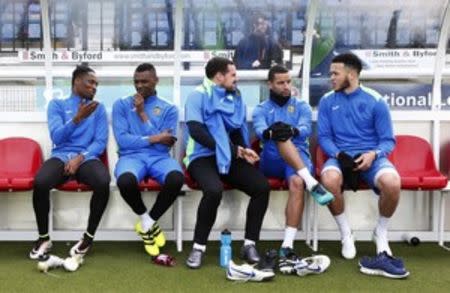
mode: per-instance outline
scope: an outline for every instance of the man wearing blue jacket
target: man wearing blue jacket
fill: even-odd
[[[241,250],[241,257],[249,263],[259,263],[260,257],[255,246],[258,240],[263,220],[267,207],[270,188],[267,180],[261,172],[252,165],[259,159],[259,155],[249,148],[248,133],[246,122],[246,108],[236,85],[236,68],[232,61],[224,58],[216,57],[208,61],[205,70],[206,76],[203,82],[187,99],[185,106],[186,121],[188,132],[188,138],[184,162],[190,175],[198,184],[203,193],[197,212],[197,218],[194,233],[194,243],[193,248],[186,262],[187,266],[194,269],[201,266],[203,256],[206,250],[206,243],[217,214],[217,210],[222,198],[223,186],[222,181],[242,191],[251,197],[247,210],[244,245]]]
[[[288,70],[280,65],[275,65],[268,72],[268,83],[270,90],[270,98],[257,106],[253,113],[253,123],[256,135],[261,141],[262,148],[260,168],[266,176],[284,179],[288,182],[289,190],[289,195],[285,210],[286,222],[285,235],[280,251],[279,267],[281,272],[290,274],[295,272],[294,268],[300,260],[293,250],[293,244],[302,216],[304,205],[304,185],[308,189],[317,202],[323,206],[333,201],[333,195],[324,189],[312,175],[313,169],[309,151],[309,137],[312,131],[311,126],[312,113],[311,108],[305,101],[291,97],[291,78]]]
[[[388,107],[386,103],[378,92],[360,85],[359,80],[362,64],[358,57],[350,53],[335,56],[330,67],[330,77],[333,90],[322,97],[319,104],[318,125],[318,138],[320,146],[329,157],[321,172],[321,183],[335,195],[335,201],[329,205],[330,211],[334,217],[340,231],[342,239],[342,256],[347,259],[353,259],[356,254],[353,235],[344,213],[344,201],[342,191],[342,185],[352,186],[356,189],[359,177],[369,185],[379,196],[379,219],[373,234],[373,239],[376,245],[377,253],[379,257],[393,256],[388,243],[387,230],[388,223],[398,204],[400,193],[400,178],[395,168],[386,157],[392,151],[395,145],[392,123]]]
[[[176,106],[157,96],[155,88],[159,80],[154,65],[147,63],[142,63],[136,69],[134,75],[135,94],[118,100],[114,103],[112,116],[113,132],[119,148],[119,160],[115,169],[115,175],[117,179],[117,185],[123,198],[136,214],[140,216],[140,221],[136,224],[135,229],[144,242],[144,247],[147,253],[152,256],[157,256],[166,242],[165,237],[156,221],[169,209],[179,194],[184,182],[184,177],[179,163],[170,156],[170,150],[176,142],[176,134],[178,119],[178,111]],[[150,177],[156,180],[162,187],[152,208],[149,212],[142,199],[138,184],[146,177]]]
[[[76,68],[72,75],[72,93],[70,97],[62,100],[54,99],[49,103],[47,116],[50,135],[53,145],[51,158],[44,163],[35,178],[33,196],[33,206],[37,221],[39,236],[29,255],[31,259],[37,259],[49,251],[52,245],[48,231],[48,215],[50,206],[49,197],[50,190],[63,183],[72,177],[89,186],[93,189],[90,205],[90,212],[87,229],[84,233],[82,239],[73,246],[70,251],[70,255],[85,255],[91,247],[96,230],[106,207],[109,197],[109,189],[110,177],[108,168],[99,160],[99,156],[104,152],[108,139],[108,124],[105,107],[101,104],[93,100],[95,95],[98,83],[95,73],[91,68],[81,65]]]

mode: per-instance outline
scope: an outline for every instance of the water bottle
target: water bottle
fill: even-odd
[[[413,246],[416,246],[420,244],[420,239],[418,237],[410,235],[409,233],[405,233],[402,235],[402,239],[409,244]]]
[[[221,241],[220,254],[220,266],[225,268],[228,267],[228,264],[232,257],[231,240],[232,242],[231,236],[231,232],[226,229],[221,232],[221,236],[220,241]]]

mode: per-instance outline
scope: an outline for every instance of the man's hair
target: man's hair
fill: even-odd
[[[138,66],[135,70],[135,72],[140,72],[149,71],[155,74],[156,74],[156,70],[153,64],[149,63],[143,63],[139,65]]]
[[[80,64],[82,65],[77,65],[75,69],[72,74],[72,88],[73,86],[76,78],[77,78],[87,74],[91,72],[94,73],[96,72],[86,64]]]
[[[215,57],[211,59],[210,59],[207,64],[205,69],[205,73],[207,78],[210,79],[214,78],[215,75],[220,72],[220,73],[225,74],[228,72],[228,65],[234,65],[234,63],[230,60],[226,58],[220,57]]]
[[[289,71],[288,69],[281,65],[273,65],[275,66],[271,67],[268,73],[268,81],[273,81],[275,79],[275,75],[277,74],[284,73],[288,73]]]
[[[348,67],[357,71],[358,75],[359,75],[362,69],[362,63],[360,59],[355,55],[351,53],[344,53],[337,56],[332,59],[332,63],[342,63],[347,67]]]

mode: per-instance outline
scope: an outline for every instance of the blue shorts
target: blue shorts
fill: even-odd
[[[266,177],[273,177],[288,180],[292,176],[297,174],[297,170],[295,170],[290,166],[281,158],[272,159],[267,156],[262,155],[259,163],[260,169]],[[300,152],[301,160],[302,158],[304,164],[313,175],[313,165],[309,155],[303,152]]]
[[[164,184],[167,174],[173,171],[178,171],[182,173],[180,165],[176,160],[168,156],[154,156],[147,154],[134,154],[130,155],[126,155],[120,157],[115,169],[115,176],[117,179],[121,175],[127,172],[134,174],[139,182],[145,178],[150,177],[156,180],[160,185]]]
[[[398,177],[399,175],[392,163],[385,157],[380,157],[373,161],[371,167],[367,170],[361,172],[361,179],[369,185],[371,189],[373,189],[375,193],[379,194],[380,192],[376,185],[378,178],[382,175],[386,173],[391,173],[396,174]],[[321,174],[328,170],[332,169],[337,171],[342,174],[337,158],[329,158],[324,165],[322,169]]]

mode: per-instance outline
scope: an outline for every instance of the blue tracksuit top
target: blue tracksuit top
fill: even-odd
[[[312,111],[310,106],[304,101],[291,96],[285,105],[281,106],[269,99],[260,104],[254,109],[253,116],[253,125],[257,136],[263,144],[262,157],[269,157],[273,159],[281,159],[278,149],[275,142],[271,140],[263,140],[262,135],[263,131],[269,127],[274,123],[280,121],[286,123],[299,130],[299,135],[295,136],[291,140],[299,151],[309,154],[309,143],[308,139],[311,134],[311,129]]]
[[[195,91],[188,96],[185,106],[185,118],[186,122],[195,121],[205,124],[216,143],[216,149],[212,150],[195,141],[190,135],[187,137],[186,148],[186,155],[183,161],[186,167],[197,158],[214,155],[216,156],[218,172],[223,175],[228,173],[231,160],[231,152],[229,145],[229,133],[239,128],[246,145],[248,146],[248,133],[246,121],[246,107],[238,90],[233,93],[227,92],[223,87],[216,85],[210,80],[205,78],[202,85],[198,86]],[[188,128],[186,127],[187,134],[189,134]]]
[[[338,152],[342,151],[354,154],[374,150],[378,157],[387,156],[393,149],[395,145],[392,123],[388,106],[379,93],[367,87],[360,86],[353,92],[349,94],[331,91],[322,97],[319,104],[318,123],[318,141],[321,147],[329,157],[335,157]]]
[[[137,154],[146,153],[150,155],[160,155],[169,156],[170,147],[157,143],[152,145],[149,141],[149,136],[158,134],[166,130],[170,130],[173,135],[176,136],[177,125],[178,121],[178,110],[173,104],[155,95],[146,98],[144,102],[144,109],[149,119],[145,124],[140,118],[136,111],[134,104],[134,96],[127,96],[114,102],[112,113],[112,125],[115,138],[119,148],[119,156],[131,154]]]
[[[73,94],[68,99],[54,99],[50,101],[47,112],[48,124],[50,135],[53,145],[51,157],[60,159],[66,163],[79,154],[84,154],[85,161],[98,158],[106,148],[108,137],[108,122],[105,108],[103,104],[99,104],[96,109],[91,115],[84,119],[79,124],[75,124],[72,120],[78,111],[79,106],[82,98]]]

